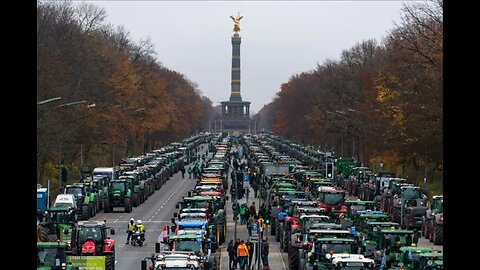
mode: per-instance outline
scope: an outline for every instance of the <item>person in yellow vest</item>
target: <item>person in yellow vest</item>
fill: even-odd
[[[245,266],[248,265],[248,261],[249,255],[248,249],[243,239],[241,241],[237,248],[237,256],[240,266],[240,270],[245,270]]]
[[[136,229],[140,234],[142,241],[145,241],[145,230],[146,232],[144,225],[143,225],[141,220],[137,220],[136,227]]]
[[[129,244],[131,236],[133,238],[132,236],[136,226],[135,222],[133,218],[132,217],[127,225],[127,231],[126,229],[127,237],[127,242],[124,244]]]

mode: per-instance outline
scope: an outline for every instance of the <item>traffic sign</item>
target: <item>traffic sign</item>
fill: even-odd
[[[254,236],[253,235],[250,237],[250,241],[253,243],[258,243],[259,241],[258,235]]]
[[[259,222],[255,221],[254,222],[252,225],[252,233],[255,232],[255,235],[258,231],[258,223]]]

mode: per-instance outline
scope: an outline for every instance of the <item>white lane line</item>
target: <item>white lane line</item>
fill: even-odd
[[[116,259],[115,264],[118,262]]]

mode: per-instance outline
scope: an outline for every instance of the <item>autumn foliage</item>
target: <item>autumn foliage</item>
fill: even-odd
[[[41,101],[56,97],[62,99],[37,105],[37,177],[43,184],[45,178],[55,178],[54,164],[62,163],[68,167],[78,167],[81,162],[95,166],[109,166],[126,156],[139,155],[147,149],[159,148],[173,141],[179,140],[204,129],[208,112],[212,111],[211,101],[200,93],[196,85],[181,74],[162,66],[156,59],[153,46],[148,39],[135,44],[130,38],[127,31],[121,27],[115,27],[105,22],[106,12],[93,4],[83,3],[74,5],[69,1],[37,2],[37,100]]]
[[[418,182],[425,177],[429,180],[441,181],[443,169],[443,12],[443,1],[438,0],[421,3],[409,3],[404,6],[401,20],[380,44],[373,40],[363,41],[342,52],[340,60],[329,60],[312,70],[292,76],[288,82],[283,83],[274,101],[263,108],[258,115],[260,126],[300,143],[315,145],[324,150],[334,150],[338,156],[355,156],[366,164],[383,163],[391,170],[395,170],[402,175]]]

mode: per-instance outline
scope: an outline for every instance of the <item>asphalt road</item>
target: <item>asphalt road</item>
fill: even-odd
[[[115,228],[115,235],[109,236],[115,240],[116,252],[115,270],[132,270],[141,268],[141,260],[155,251],[155,244],[160,233],[164,225],[171,225],[171,220],[173,217],[173,213],[177,211],[175,204],[183,199],[181,198],[187,195],[188,191],[192,190],[197,182],[196,179],[188,179],[188,173],[185,173],[185,179],[182,180],[181,171],[172,176],[166,183],[142,204],[138,207],[134,207],[132,213],[124,213],[122,208],[114,208],[114,213],[103,213],[103,211],[97,214],[92,220],[102,221],[106,219],[107,226]],[[143,247],[127,245],[125,244],[127,235],[126,232],[128,221],[132,218],[136,220],[140,219],[144,225],[146,230],[146,240]],[[205,152],[207,146],[203,143],[203,149],[201,153]],[[186,168],[193,165],[191,162]]]

